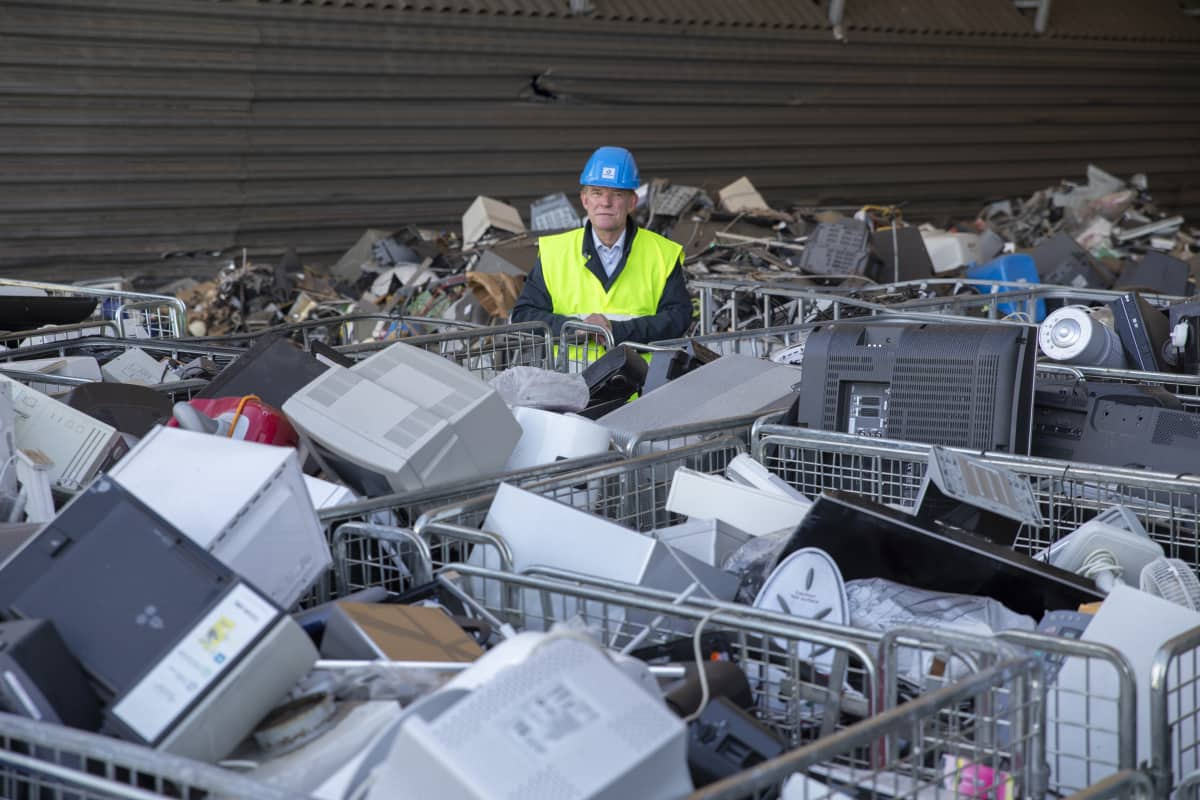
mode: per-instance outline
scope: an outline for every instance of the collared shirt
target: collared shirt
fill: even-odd
[[[626,231],[622,231],[621,237],[610,247],[605,245],[592,229],[592,237],[595,248],[606,274],[611,278],[614,272],[620,263],[626,238]]]

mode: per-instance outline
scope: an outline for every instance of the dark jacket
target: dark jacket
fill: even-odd
[[[681,337],[686,333],[692,318],[692,306],[683,272],[681,260],[668,277],[654,315],[624,320],[611,320],[614,343],[629,341],[644,343]],[[554,335],[558,336],[564,323],[574,317],[553,313],[553,301],[547,289],[539,260],[525,282],[523,290],[511,313],[511,322],[543,321],[549,324]],[[583,239],[583,254],[586,268],[599,279],[606,292],[622,273],[632,247],[636,245],[637,226],[631,218],[627,224],[626,237],[621,259],[611,278],[606,275],[601,260],[595,251],[590,222],[586,223]]]

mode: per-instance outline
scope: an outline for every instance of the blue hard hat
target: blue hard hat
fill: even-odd
[[[604,146],[599,148],[591,155],[580,176],[580,186],[597,186],[628,190],[636,190],[640,184],[638,169],[632,154],[627,149],[613,146]]]

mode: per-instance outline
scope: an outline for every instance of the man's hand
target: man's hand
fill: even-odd
[[[612,332],[612,326],[610,321],[603,315],[593,313],[584,318],[583,322],[594,325],[601,326],[611,334]]]

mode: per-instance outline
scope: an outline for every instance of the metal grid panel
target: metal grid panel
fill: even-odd
[[[165,339],[152,340],[121,338],[105,336],[85,336],[6,350],[0,350],[0,361],[13,362],[25,359],[89,355],[102,359],[117,356],[133,348],[139,348],[156,357],[167,357],[180,361],[206,357],[222,368],[230,364],[244,351],[236,348],[207,344],[201,339]]]
[[[1143,471],[992,453],[981,454],[959,449],[1028,479],[1047,526],[1034,531],[1024,527],[1014,546],[1033,554],[1079,527],[1098,512],[1114,504],[1125,504],[1137,515],[1153,539],[1159,542],[1168,556],[1181,558],[1200,570],[1200,479]],[[859,494],[875,502],[912,506],[926,469],[929,445],[886,440],[867,440],[852,435],[770,425],[760,426],[755,447],[756,458],[800,491],[812,497],[827,489]]]
[[[1185,410],[1195,412],[1200,411],[1200,376],[1069,365],[1040,362],[1037,367],[1038,374],[1050,377],[1066,374],[1089,381],[1159,387],[1172,394],[1180,401]]]
[[[778,327],[716,333],[687,338],[654,342],[653,346],[665,348],[681,348],[691,341],[695,341],[723,355],[740,354],[760,358],[767,358],[777,351],[804,342],[811,325],[779,326]]]
[[[383,496],[322,510],[319,515],[333,551],[333,573],[338,583],[330,590],[341,596],[364,588],[381,587],[397,595],[412,587],[415,573],[420,571],[421,557],[429,554],[428,544],[414,550],[405,536],[383,545],[378,526],[408,528],[425,512],[493,493],[502,481],[522,488],[563,474],[620,460],[620,454],[608,453],[563,461],[490,477],[473,482]],[[448,544],[438,548],[438,563],[459,559],[461,551],[447,552]]]
[[[480,328],[476,324],[438,318],[371,313],[351,313],[272,326],[251,332],[194,338],[196,343],[238,348],[248,348],[261,338],[268,336],[284,336],[300,343],[307,349],[312,342],[321,342],[333,346],[346,345],[363,340],[386,336],[390,338],[430,334],[437,331]]]
[[[118,335],[125,336],[141,333],[143,338],[176,337],[186,335],[186,305],[175,297],[71,285],[0,278],[0,286],[44,291],[48,296],[70,296],[93,297],[99,301],[93,314],[95,320],[113,319],[117,327]]]
[[[861,719],[872,715],[880,676],[873,654],[852,639],[723,611],[709,611],[614,590],[591,587],[453,563],[438,573],[491,615],[519,630],[548,630],[553,623],[580,619],[608,647],[633,651],[638,648],[690,639],[701,625],[701,634],[722,636],[724,642],[718,651],[742,666],[756,695],[756,716],[793,746],[824,737],[845,726],[845,719]],[[799,654],[812,652],[816,647],[832,651],[830,676],[818,675]]]
[[[1144,773],[1136,770],[1123,770],[1069,796],[1066,800],[1148,800],[1154,796],[1152,783]],[[1181,800],[1190,796],[1180,794]]]
[[[1165,797],[1181,783],[1185,783],[1189,791],[1179,793],[1181,797],[1194,796],[1200,783],[1200,719],[1200,626],[1166,641],[1156,654],[1150,674],[1150,729],[1151,745],[1150,772],[1160,797]]]
[[[678,449],[636,457],[620,463],[573,472],[521,487],[526,490],[608,519],[633,530],[649,532],[680,522],[679,516],[666,511],[665,506],[675,469],[685,467],[709,474],[722,473],[729,461],[746,449],[742,443],[732,438],[722,438]],[[491,493],[461,503],[431,511],[418,520],[416,527],[421,534],[432,533],[444,526],[476,529],[482,526],[493,498]],[[441,561],[435,547],[434,564],[446,563]]]
[[[1049,773],[1047,777],[1049,791],[1057,795],[1083,790],[1117,771],[1137,766],[1136,678],[1132,668],[1120,652],[1104,645],[1017,631],[1003,631],[996,637],[1042,659],[1045,670],[1045,696],[1046,716],[1043,737]],[[1082,682],[1070,684],[1056,680],[1058,670],[1069,657],[1083,663]]]
[[[600,326],[574,320],[569,320],[563,324],[555,351],[555,366],[559,371],[572,374],[582,373],[588,366],[603,356],[606,350],[614,346],[611,332]]]
[[[366,343],[339,348],[342,353],[357,360],[364,358],[399,341],[422,348],[442,356],[486,380],[511,367],[526,366],[547,369],[555,369],[555,356],[549,327],[543,322],[528,322],[502,326],[475,328],[406,338],[394,341]]]
[[[1041,756],[1034,727],[1028,723],[1042,712],[1037,687],[1039,668],[1033,660],[1010,659],[995,664],[952,684],[885,711],[872,718],[756,766],[742,774],[711,785],[690,795],[690,800],[766,800],[797,772],[821,782],[789,788],[788,798],[806,800],[830,797],[828,784],[849,796],[880,798],[963,797],[1005,798],[1041,796],[1035,769]]]
[[[683,425],[643,432],[623,441],[614,433],[614,439],[622,451],[628,456],[632,457],[681,448],[717,438],[736,438],[749,449],[752,432],[760,417],[756,413],[740,416]]]
[[[1048,673],[1045,687],[1046,725],[1037,720],[1050,772],[1040,778],[1056,796],[1066,794],[1103,778],[1116,770],[1134,768],[1137,763],[1136,720],[1136,686],[1132,669],[1121,653],[1104,645],[1021,631],[1004,631],[992,637],[967,636],[944,630],[916,628],[880,633],[800,619],[784,614],[694,595],[684,602],[707,611],[717,609],[769,622],[791,624],[847,638],[883,653],[885,708],[948,684],[1019,651],[1042,661]],[[621,591],[625,596],[640,596],[678,603],[672,593],[544,567],[534,567],[524,573],[572,583]],[[1085,661],[1086,671],[1082,683],[1064,686],[1050,680],[1067,657]]]
[[[43,800],[150,800],[154,798],[177,798],[189,800],[206,797],[254,798],[264,800],[302,800],[298,796],[209,765],[103,736],[0,713],[0,797]]]

